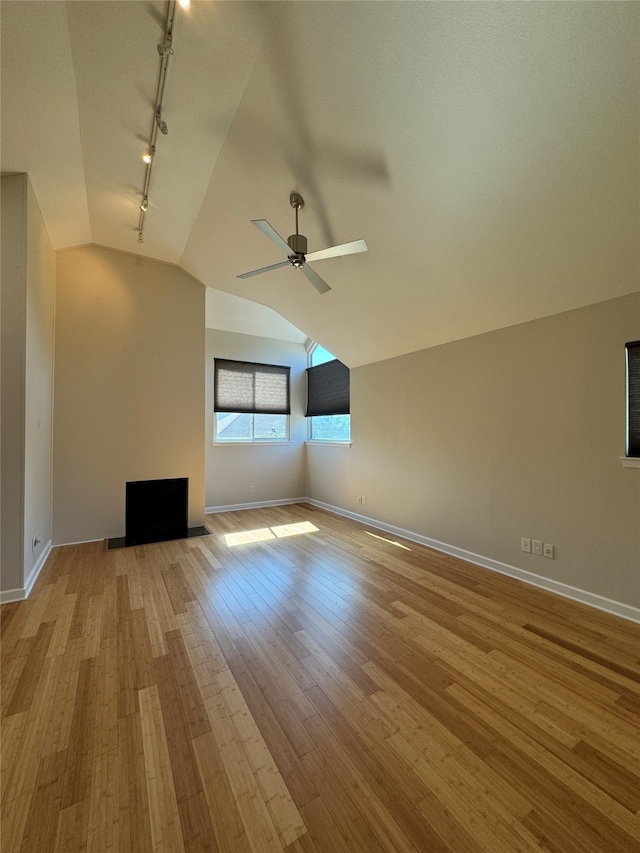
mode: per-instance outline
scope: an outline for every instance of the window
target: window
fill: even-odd
[[[309,438],[314,441],[339,442],[350,442],[350,392],[349,369],[319,344],[315,344],[309,354],[309,367],[307,371],[308,390],[306,415],[309,420]]]
[[[214,389],[215,441],[240,442],[251,441],[260,442],[289,441],[290,390],[290,367],[271,365],[215,358],[214,363]]]
[[[289,441],[289,418],[285,415],[274,415],[239,413],[216,413],[216,440],[225,441]]]
[[[626,361],[627,367],[626,371],[627,401],[626,426],[626,457],[640,457],[640,340],[626,344]]]

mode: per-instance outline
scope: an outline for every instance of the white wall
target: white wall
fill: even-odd
[[[23,587],[24,485],[24,420],[26,317],[26,224],[27,220],[26,175],[14,175],[1,178],[1,395],[1,433],[2,437],[1,456],[1,519],[2,523],[0,581],[3,592]]]
[[[5,600],[22,597],[26,586],[31,583],[50,545],[52,534],[51,492],[52,450],[52,417],[55,256],[34,194],[27,175],[2,176],[2,539],[0,588]],[[34,549],[31,542],[37,534],[40,541]]]
[[[189,477],[189,524],[194,527],[204,522],[204,368],[205,290],[201,285],[177,267],[94,246],[57,253],[56,352],[54,439],[54,544],[123,536],[125,521],[125,485],[127,481],[181,477]]]
[[[636,294],[351,370],[352,448],[307,446],[307,495],[318,500],[632,606],[640,605],[640,470],[623,468],[618,457],[624,453],[625,407],[624,342],[640,338],[640,294]],[[557,557],[554,561],[520,551],[522,536],[554,543]],[[357,503],[358,494],[367,496],[366,508]]]
[[[55,255],[36,199],[29,182],[27,201],[27,266],[26,345],[25,424],[24,568],[26,581],[44,549],[52,541],[52,491],[54,332],[56,264]],[[41,542],[33,549],[32,542],[36,534]]]
[[[256,336],[208,329],[206,333],[206,507],[210,508],[248,503],[304,497],[304,442],[306,438],[306,422],[304,415],[306,396],[306,351],[302,344]],[[213,369],[215,357],[291,366],[291,443],[274,445],[256,444],[214,444],[213,385]],[[255,492],[250,494],[249,485],[255,485]]]

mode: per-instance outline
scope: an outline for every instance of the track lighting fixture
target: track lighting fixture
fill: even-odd
[[[169,63],[171,57],[174,53],[173,44],[173,34],[176,12],[177,0],[169,0],[166,16],[163,39],[157,45],[157,51],[161,58],[157,81],[155,104],[148,147],[142,158],[146,166],[138,228],[138,242],[143,244],[145,219],[149,206],[149,189],[151,181],[151,174],[156,152],[156,143],[158,131],[164,135],[168,134],[167,124],[162,118],[162,108]],[[185,9],[190,6],[190,0],[179,0],[180,6]]]
[[[160,113],[158,112],[155,117],[155,120],[159,130],[165,135],[169,132],[165,121],[161,119]]]
[[[157,44],[157,49],[160,56],[163,57],[166,55],[172,55],[174,52],[172,46],[172,38],[170,34],[165,37],[165,42]]]

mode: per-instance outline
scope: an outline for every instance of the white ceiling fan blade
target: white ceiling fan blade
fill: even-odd
[[[323,294],[331,290],[331,288],[318,274],[307,265],[300,268],[303,273],[308,279],[319,293]]]
[[[289,260],[265,267],[242,274],[235,276],[238,278],[244,279],[270,271],[276,269],[290,265]]]
[[[307,262],[314,262],[319,260],[368,251],[368,248],[364,239],[363,239],[320,250],[306,255]]]
[[[258,220],[251,220],[252,224],[257,228],[287,255],[288,257],[294,254],[293,251],[287,243],[266,220],[262,219]]]

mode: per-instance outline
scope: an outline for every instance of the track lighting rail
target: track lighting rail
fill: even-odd
[[[149,192],[153,167],[155,158],[157,137],[158,131],[164,135],[168,134],[168,127],[166,122],[162,117],[163,100],[170,58],[174,54],[173,41],[173,35],[176,13],[176,0],[169,0],[163,38],[157,45],[160,62],[153,117],[151,127],[148,147],[143,159],[146,165],[143,189],[141,195],[140,213],[138,227],[138,243],[144,243],[144,230],[146,217],[149,207]]]

